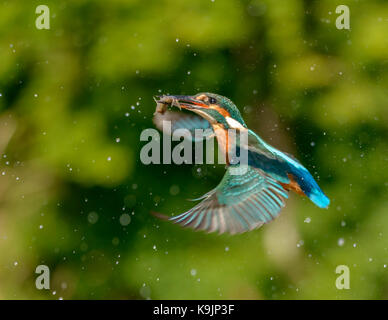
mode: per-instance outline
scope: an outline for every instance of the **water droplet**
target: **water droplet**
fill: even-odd
[[[119,245],[120,241],[118,237],[114,237],[112,240],[112,244],[115,246]]]
[[[140,295],[144,298],[149,299],[151,294],[151,289],[144,283],[142,287],[141,287],[139,291]]]
[[[120,223],[122,226],[126,226],[130,224],[131,220],[131,219],[130,215],[125,213],[126,214],[122,214],[119,219]]]
[[[170,188],[170,194],[174,196],[178,194],[179,194],[180,190],[179,186],[177,185],[172,185]]]
[[[88,222],[92,224],[98,223],[97,222],[99,217],[97,213],[93,211],[89,213],[88,216]]]

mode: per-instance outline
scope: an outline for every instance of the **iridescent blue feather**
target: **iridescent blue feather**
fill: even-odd
[[[204,196],[202,201],[194,207],[188,211],[168,219],[184,227],[189,227],[198,230],[203,230],[209,232],[217,231],[220,233],[228,232],[232,234],[236,233],[240,233],[254,229],[276,218],[281,210],[284,206],[284,199],[289,197],[287,192],[273,179],[260,170],[250,167],[245,167],[243,170],[247,172],[237,175],[233,171],[237,167],[229,167],[224,177],[218,186]]]

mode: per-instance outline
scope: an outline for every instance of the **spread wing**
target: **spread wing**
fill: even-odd
[[[249,130],[248,135],[248,143],[245,145],[240,143],[237,147],[239,153],[242,149],[247,149],[248,157],[248,164],[253,167],[261,170],[274,179],[286,185],[296,182],[296,186],[319,207],[325,208],[329,205],[330,201],[322,191],[313,177],[307,169],[297,160],[291,156],[274,148],[265,142],[257,135],[253,131]],[[293,181],[289,180],[292,176]]]
[[[190,210],[181,214],[167,219],[184,227],[189,227],[196,230],[203,230],[209,232],[213,232],[217,231],[221,234],[227,232],[232,234],[245,232],[259,227],[264,224],[269,222],[275,218],[284,206],[284,199],[289,197],[287,192],[273,179],[261,171],[251,167],[229,167],[224,177],[221,182],[217,187],[201,197],[202,201]],[[236,174],[236,170],[246,170],[240,174]]]
[[[160,113],[155,113],[153,120],[156,127],[164,133],[170,135],[176,130],[181,129],[187,129],[186,134],[184,134],[184,137],[193,141],[198,141],[209,138],[213,136],[214,132],[209,122],[203,118],[198,116],[194,114],[189,114],[181,112],[166,111],[162,114]],[[197,131],[197,136],[195,130],[195,129],[199,129],[203,131],[201,131]],[[163,126],[163,121],[169,122]],[[179,136],[182,136],[182,131],[180,130]],[[202,132],[204,133],[204,135],[200,134]]]

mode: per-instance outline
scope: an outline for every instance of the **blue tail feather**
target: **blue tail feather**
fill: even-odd
[[[320,193],[312,193],[309,195],[308,196],[312,202],[313,201],[318,207],[322,208],[326,208],[328,207],[330,203],[330,199],[321,191]]]
[[[330,205],[330,200],[323,192],[320,188],[315,180],[312,176],[307,169],[300,165],[300,166],[296,167],[292,166],[291,169],[291,173],[295,178],[296,181],[302,190],[310,200],[320,208],[326,208]]]

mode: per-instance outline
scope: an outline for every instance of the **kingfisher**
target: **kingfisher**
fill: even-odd
[[[270,222],[277,217],[284,206],[289,192],[293,191],[302,196],[308,197],[315,205],[321,208],[328,208],[330,200],[323,192],[307,169],[297,160],[292,156],[279,150],[267,143],[247,126],[238,108],[229,98],[213,93],[201,93],[194,95],[167,95],[154,97],[157,104],[154,120],[156,127],[162,130],[162,121],[171,121],[171,133],[177,129],[186,129],[193,133],[197,129],[210,129],[217,140],[220,150],[225,154],[226,162],[226,172],[221,181],[215,188],[195,200],[200,202],[188,211],[172,217],[156,214],[161,218],[171,221],[184,227],[210,232],[237,234],[252,230]],[[236,174],[240,167],[230,161],[227,156],[228,152],[233,147],[239,149],[244,149],[247,153],[247,165],[240,174]],[[237,139],[228,139],[228,133],[230,129],[248,135],[247,143],[239,143]],[[191,111],[190,113],[167,110],[168,105]]]

